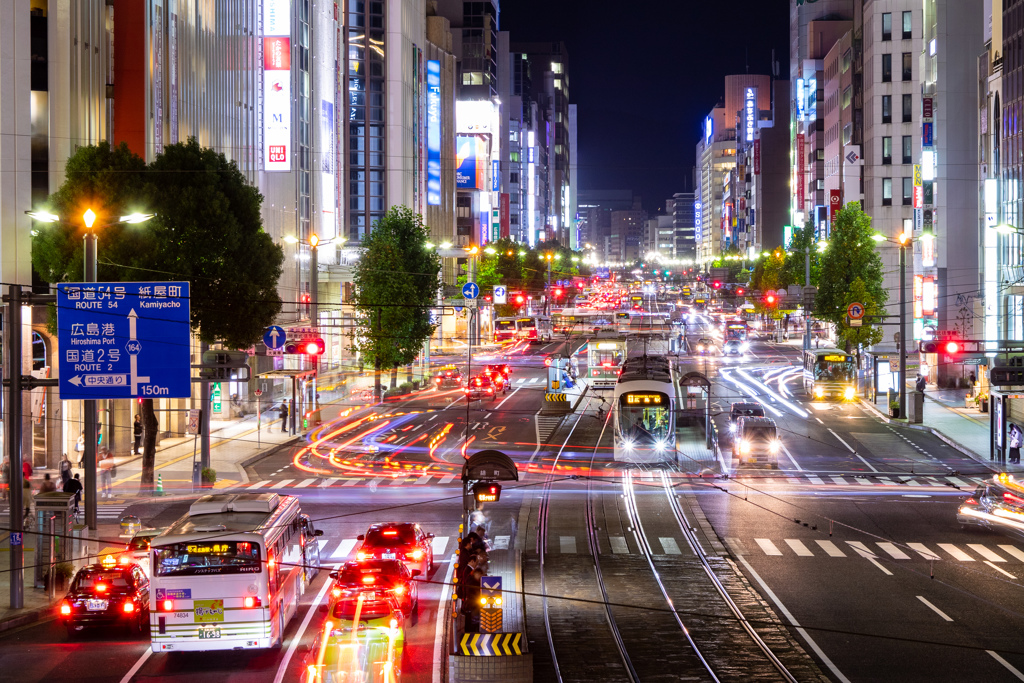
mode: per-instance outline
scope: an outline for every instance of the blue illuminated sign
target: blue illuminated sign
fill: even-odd
[[[923,122],[922,146],[927,147],[932,147],[934,143],[933,128],[933,122]]]
[[[705,143],[711,143],[713,136],[713,118],[709,115],[705,121]]]
[[[694,201],[695,223],[695,241],[699,242],[701,240],[702,230],[702,205],[700,200]]]
[[[427,105],[427,166],[426,170],[427,196],[428,205],[441,205],[441,101],[440,64],[438,60],[428,60],[426,65]]]
[[[500,182],[500,165],[498,160],[492,160],[492,191],[499,192]]]

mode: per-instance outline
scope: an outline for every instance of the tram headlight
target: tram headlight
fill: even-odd
[[[855,389],[852,387],[848,387],[844,389],[844,398],[847,400],[853,400],[855,396]]]
[[[632,440],[627,439],[623,441],[622,446],[627,450],[632,450],[634,446],[634,444]]]
[[[824,397],[824,388],[820,387],[815,387],[814,389],[814,393],[815,397],[820,398]]]
[[[664,440],[659,440],[656,444],[656,450],[661,451],[665,451],[668,447],[668,442]]]

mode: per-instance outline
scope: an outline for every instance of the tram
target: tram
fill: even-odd
[[[675,419],[676,391],[669,359],[664,356],[644,356],[628,358],[623,364],[613,396],[614,424],[614,460],[635,463],[659,463],[676,460],[676,430]]]

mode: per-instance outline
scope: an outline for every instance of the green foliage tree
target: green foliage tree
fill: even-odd
[[[779,318],[779,311],[778,301],[772,306],[766,306],[764,299],[765,294],[770,290],[778,291],[785,289],[789,283],[786,278],[785,261],[785,255],[780,248],[759,260],[760,270],[758,281],[758,289],[762,292],[761,296],[754,301],[755,311],[773,318]]]
[[[440,257],[427,246],[429,231],[423,224],[421,216],[404,206],[392,206],[363,240],[364,251],[356,265],[353,279],[356,287],[355,308],[360,323],[358,339],[354,347],[375,367],[375,384],[378,397],[381,389],[380,373],[382,369],[392,369],[391,388],[397,385],[397,367],[412,363],[436,327],[430,323],[429,309],[435,305],[441,267]]]
[[[48,200],[50,210],[69,219],[66,223],[38,224],[33,241],[33,266],[47,282],[77,281],[83,278],[82,229],[75,218],[90,206],[98,214],[97,225],[115,221],[119,216],[138,210],[156,214],[149,222],[139,225],[108,225],[98,230],[98,277],[99,281],[186,280],[191,284],[190,312],[192,328],[204,343],[221,343],[230,348],[245,348],[257,342],[282,309],[276,289],[284,258],[282,249],[263,231],[260,213],[261,195],[223,154],[200,146],[194,138],[169,146],[148,166],[124,144],[113,148],[106,143],[81,148],[68,160],[65,182]],[[142,400],[144,435],[141,489],[153,490],[157,422],[151,398]]]
[[[815,301],[815,317],[841,326],[845,323],[846,311],[855,280],[861,281],[865,298],[869,298],[878,311],[888,300],[888,293],[883,287],[883,270],[882,261],[872,238],[871,217],[864,213],[857,202],[851,202],[839,211],[831,232],[828,246],[819,257],[819,276],[818,289]],[[869,334],[862,330],[861,335]]]
[[[860,360],[860,347],[876,344],[883,340],[883,332],[881,328],[873,325],[850,326],[846,323],[845,319],[837,326],[838,336],[848,353],[855,350],[858,356],[858,367]],[[855,302],[863,304],[866,316],[880,315],[884,313],[883,307],[878,304],[862,279],[857,276],[851,284],[850,290],[846,293],[845,306]]]
[[[786,257],[785,269],[787,281],[792,284],[805,285],[807,249],[810,251],[811,285],[817,285],[820,271],[818,246],[815,237],[813,223],[808,222],[803,228],[795,228]]]

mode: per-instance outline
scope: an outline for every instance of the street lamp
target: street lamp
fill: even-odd
[[[293,244],[302,244],[310,247],[310,320],[313,327],[318,327],[318,250],[320,246],[327,246],[337,244],[342,244],[347,240],[343,237],[339,236],[323,242],[316,233],[311,233],[308,240],[302,240],[290,235],[283,238],[286,243]]]
[[[880,243],[884,241],[896,244],[899,249],[899,270],[900,274],[899,297],[899,378],[898,396],[899,414],[901,418],[906,417],[907,341],[906,328],[906,250],[912,243],[913,239],[911,235],[905,232],[901,232],[893,240],[878,233],[872,234],[871,239]],[[933,235],[929,234],[918,239],[932,239]]]
[[[85,497],[85,523],[90,529],[97,530],[96,452],[98,444],[98,432],[96,400],[83,400],[84,441],[83,466],[85,473],[84,493]],[[84,269],[83,280],[87,283],[97,283],[97,230],[103,228],[124,223],[138,224],[147,221],[155,214],[134,213],[119,217],[117,221],[111,221],[97,225],[97,213],[89,206],[82,214],[82,223],[86,229],[84,236]],[[44,210],[33,210],[24,212],[37,222],[50,223],[58,223],[76,227],[76,222],[62,220],[59,216]]]

